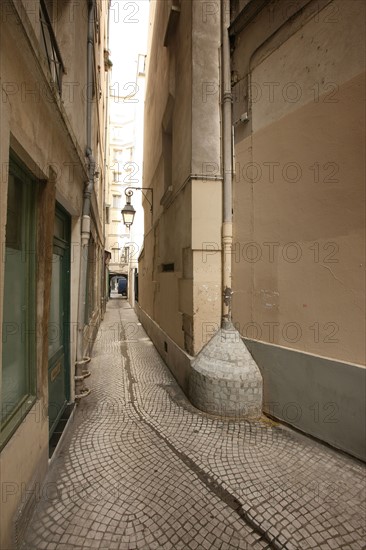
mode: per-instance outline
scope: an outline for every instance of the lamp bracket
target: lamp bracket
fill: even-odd
[[[146,199],[150,206],[150,211],[152,214],[153,210],[153,189],[151,188],[137,187],[128,187],[125,189],[125,193],[126,197],[131,197],[133,194],[133,190],[137,190],[141,191]],[[144,192],[145,191],[150,191],[151,193],[151,202],[148,198]]]

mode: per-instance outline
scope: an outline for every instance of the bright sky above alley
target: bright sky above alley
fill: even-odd
[[[136,81],[138,54],[146,54],[150,0],[112,0],[110,11],[110,43],[111,59],[113,63],[112,78],[111,86],[117,82],[120,86],[119,95],[124,95],[131,91],[126,87],[125,91],[123,88],[127,83]]]

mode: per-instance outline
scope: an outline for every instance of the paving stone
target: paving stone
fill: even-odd
[[[21,549],[70,550],[74,548],[107,550],[168,550],[239,549],[256,550],[273,548],[263,538],[258,526],[264,527],[271,541],[278,535],[277,548],[303,550],[314,548],[363,548],[365,492],[360,489],[364,486],[365,468],[361,463],[288,429],[271,425],[267,422],[220,418],[195,409],[183,394],[139,323],[134,312],[123,299],[111,299],[94,348],[88,384],[92,389],[92,394],[78,405],[70,428],[63,442],[62,452],[52,464],[46,481],[55,493],[56,499],[41,499],[29,524]],[[227,380],[228,397],[233,389],[238,397],[244,388],[248,395],[256,387],[257,379],[241,388],[234,380]],[[215,377],[205,377],[206,388],[212,387],[212,399],[219,399]],[[126,337],[132,326],[136,327],[133,340]],[[235,362],[235,353],[226,357]]]

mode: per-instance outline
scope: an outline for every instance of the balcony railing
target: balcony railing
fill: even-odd
[[[54,31],[53,29],[51,20],[47,10],[46,5],[44,0],[40,0],[40,16],[42,40],[46,55],[50,72],[53,80],[57,88],[58,93],[62,96],[62,78],[65,71],[64,65]]]

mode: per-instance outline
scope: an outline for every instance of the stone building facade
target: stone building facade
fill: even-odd
[[[183,386],[187,386],[189,374],[189,357],[197,354],[205,342],[205,324],[219,323],[221,312],[221,257],[206,253],[205,242],[220,242],[222,200],[221,195],[221,175],[211,175],[211,166],[220,160],[220,105],[216,97],[206,94],[202,87],[206,81],[219,88],[220,18],[218,14],[210,26],[202,18],[203,1],[193,2],[151,2],[151,32],[148,58],[145,106],[144,187],[153,187],[153,213],[145,207],[145,232],[144,249],[139,261],[139,301],[142,315],[161,335],[161,342],[157,344]]]
[[[75,363],[84,366],[103,312],[105,297],[103,277],[105,272],[103,231],[104,213],[106,77],[109,66],[107,43],[109,1],[93,0],[79,2],[55,0],[5,0],[0,6],[0,67],[1,89],[0,163],[1,169],[0,236],[2,260],[0,268],[1,380],[1,479],[2,486],[1,548],[14,548],[42,488],[42,482],[48,469],[49,441],[66,406],[75,401]],[[87,389],[81,384],[76,394],[87,395]]]
[[[115,287],[119,276],[127,277],[128,284],[128,300],[134,305],[136,291],[135,286],[135,281],[138,264],[137,260],[142,248],[143,234],[143,215],[141,207],[142,194],[136,192],[133,199],[136,209],[135,219],[131,227],[124,226],[122,219],[121,212],[126,202],[125,190],[135,187],[142,187],[142,146],[143,124],[143,106],[145,70],[145,54],[137,55],[136,65],[137,69],[134,81],[128,83],[129,94],[119,95],[126,86],[119,71],[112,70],[110,86],[109,104],[108,145],[108,165],[106,187],[106,218],[105,222],[106,248],[110,254],[109,275],[111,286]]]
[[[232,53],[233,122],[235,130],[235,175],[233,181],[234,202],[233,295],[233,318],[263,373],[265,412],[272,415],[357,456],[365,458],[365,281],[365,219],[364,215],[365,121],[364,112],[365,52],[365,2],[351,1],[292,2],[286,1],[257,3],[232,2],[230,37]]]
[[[232,272],[232,320],[263,374],[263,411],[358,457],[364,458],[365,421],[364,202],[364,163],[365,3],[353,0],[346,3],[338,0],[280,0],[184,1],[152,2],[150,47],[148,52],[144,161],[144,185],[153,187],[153,214],[145,207],[145,240],[140,262],[139,317],[184,390],[189,391],[193,359],[220,328],[223,256],[230,255]],[[220,22],[226,5],[229,20],[233,155],[233,245],[222,250],[222,134],[221,109],[224,96],[222,87]]]

